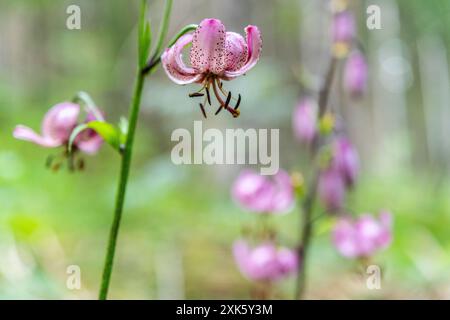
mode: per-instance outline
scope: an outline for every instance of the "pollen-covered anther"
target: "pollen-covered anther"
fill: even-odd
[[[204,95],[203,93],[197,92],[193,92],[195,93],[190,93],[189,96],[191,98],[199,97],[203,97]]]
[[[200,108],[205,119],[207,118],[206,113],[204,107],[202,103],[199,103]]]

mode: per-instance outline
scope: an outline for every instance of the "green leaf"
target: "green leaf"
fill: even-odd
[[[69,141],[68,147],[70,152],[72,152],[73,143],[78,135],[83,131],[87,129],[92,129],[98,134],[110,145],[116,150],[120,152],[122,143],[124,139],[122,132],[118,128],[111,124],[103,121],[94,121],[87,123],[78,125],[72,132]]]

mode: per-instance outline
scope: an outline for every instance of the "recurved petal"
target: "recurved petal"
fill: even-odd
[[[209,71],[215,74],[222,74],[225,69],[225,48],[226,36],[225,27],[219,19],[204,19],[200,24],[194,33],[192,43],[192,47],[190,53],[190,61],[193,67],[196,71],[201,73]]]
[[[262,41],[261,34],[257,26],[250,25],[245,28],[247,41],[247,56],[246,63],[242,67],[237,70],[233,71],[225,71],[225,77],[229,78],[233,78],[244,74],[254,67],[258,61],[261,53],[262,47]]]
[[[54,140],[59,142],[62,144],[68,140],[72,131],[76,126],[78,122],[78,118],[80,111],[80,106],[77,104],[69,102],[63,102],[52,107],[46,114],[43,121],[42,126],[42,135],[44,138]]]
[[[58,140],[53,139],[50,137],[45,137],[38,134],[35,131],[28,127],[21,125],[17,125],[13,132],[13,136],[17,139],[28,141],[32,142],[41,146],[50,148],[55,147],[62,145],[62,142]]]
[[[181,85],[192,83],[198,81],[202,78],[202,74],[196,74],[193,69],[187,67],[182,61],[181,54],[181,50],[177,57],[175,53],[175,48],[180,48],[175,45],[171,48],[166,49],[161,58],[162,63],[163,67],[166,72],[167,76],[174,82]]]
[[[235,71],[241,68],[245,64],[247,60],[248,50],[247,45],[244,38],[240,34],[233,32],[226,32],[226,55],[225,59],[226,61],[226,65],[225,69],[228,71]]]
[[[90,154],[96,154],[103,144],[104,140],[103,141],[102,137],[97,134],[92,130],[86,130],[79,135],[81,135],[80,139],[76,141],[76,145],[79,149],[85,153]]]

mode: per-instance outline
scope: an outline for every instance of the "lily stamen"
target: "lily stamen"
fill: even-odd
[[[205,119],[207,118],[206,113],[204,107],[205,106],[201,103],[199,103],[200,108]]]
[[[224,102],[220,95],[219,91],[217,89],[216,82],[214,81],[213,80],[212,85],[213,89],[216,97],[220,105],[219,109],[216,112],[217,115],[221,110],[223,108],[230,112],[235,118],[239,116],[240,112],[239,111],[229,107],[229,101],[231,98],[231,92],[229,93],[227,98],[227,102]]]
[[[190,98],[199,97],[203,97],[204,95],[203,93],[197,92],[193,92],[195,93],[190,93],[189,96]]]

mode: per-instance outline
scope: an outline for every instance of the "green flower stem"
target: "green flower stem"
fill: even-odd
[[[316,169],[309,187],[309,190],[305,197],[300,204],[300,221],[301,235],[300,242],[298,246],[298,255],[300,259],[295,297],[298,299],[302,299],[305,289],[307,276],[306,269],[307,256],[313,232],[313,224],[312,219],[317,190],[320,169]],[[326,76],[324,83],[319,93],[319,119],[327,113],[328,101],[332,86],[337,63],[337,59],[332,57]],[[313,147],[312,152],[313,159],[314,159],[320,146],[324,142],[319,139],[318,143]]]
[[[158,54],[155,53],[148,63],[143,69],[144,74],[151,74],[155,67],[156,66],[161,62],[161,57],[162,51]],[[177,35],[172,38],[169,42],[167,47],[169,47],[173,46],[178,39],[182,36],[187,33],[195,30],[195,29],[199,26],[195,24],[191,24],[182,28]]]
[[[104,266],[99,298],[101,300],[106,300],[110,282],[114,259],[115,252],[124,203],[132,156],[132,152],[135,133],[139,112],[142,92],[145,78],[145,74],[139,69],[135,86],[134,93],[131,105],[129,119],[129,125],[127,137],[124,150],[121,156],[121,164],[120,175],[115,203],[114,218],[111,226],[106,256]]]
[[[143,66],[142,62],[146,55],[151,42],[151,34],[150,25],[145,22],[146,0],[142,0],[140,22],[139,20],[138,55],[138,61],[139,65],[135,83],[134,92],[130,108],[129,115],[128,131],[126,137],[124,149],[121,153],[121,167],[116,196],[113,222],[111,226],[103,273],[99,295],[99,300],[106,300],[107,296],[112,272],[115,253],[126,193],[127,184],[131,165],[133,144],[139,113],[141,98],[146,75],[156,69],[160,62],[159,53],[162,49],[163,44],[168,30],[172,5],[172,0],[166,0],[166,4],[164,14],[154,55],[150,60],[151,64]]]
[[[154,60],[161,55],[161,53],[163,46],[164,40],[166,37],[168,29],[170,18],[171,11],[173,0],[166,0],[166,2],[163,17],[161,22],[161,26],[159,32],[156,46],[152,57],[151,60]]]

